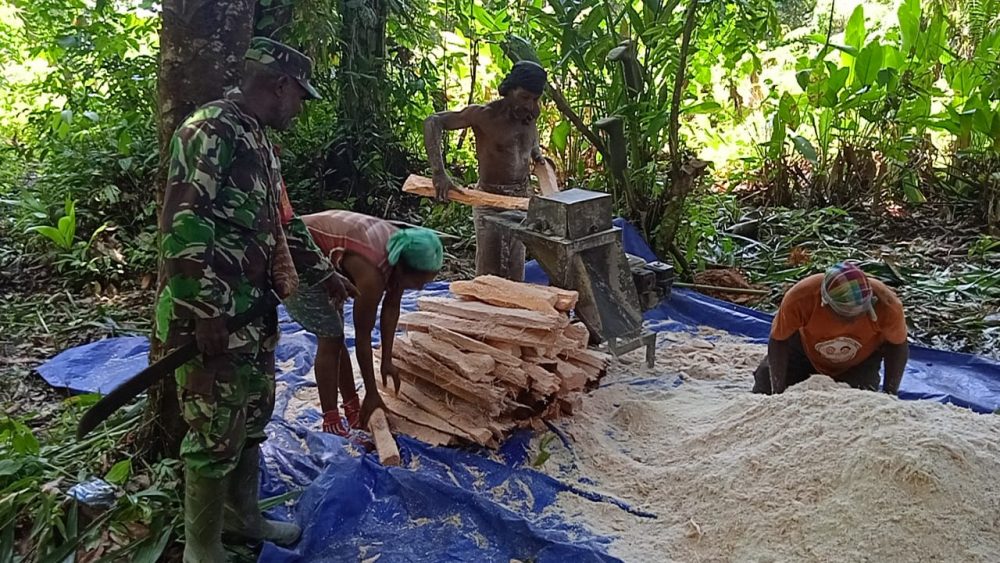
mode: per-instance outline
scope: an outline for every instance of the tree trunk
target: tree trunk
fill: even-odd
[[[169,145],[173,132],[183,119],[200,105],[219,98],[227,88],[238,85],[243,66],[242,62],[251,38],[255,4],[252,0],[163,0],[162,5],[158,83],[158,135],[160,159],[156,190],[157,217],[162,209],[169,157]],[[168,378],[151,389],[140,442],[151,457],[176,456],[186,428],[180,416],[174,378]],[[150,361],[156,361],[164,352],[156,336],[154,315],[154,333],[151,337]],[[163,284],[161,264],[157,288]]]
[[[378,186],[378,178],[373,178],[372,173],[384,172],[389,163],[388,148],[392,143],[391,132],[387,124],[383,91],[385,78],[386,34],[388,7],[386,0],[365,0],[357,1],[341,0],[339,4],[341,18],[340,39],[342,52],[338,72],[340,140],[334,145],[348,164],[348,169],[339,172],[338,183],[357,198],[356,209],[369,213],[382,213],[374,191]],[[382,162],[383,170],[364,170],[357,165],[363,162]],[[380,153],[377,158],[372,158],[373,153]]]

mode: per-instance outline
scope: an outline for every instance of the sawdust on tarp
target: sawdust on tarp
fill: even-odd
[[[765,353],[765,346],[709,331],[696,335],[674,334],[660,345],[658,360],[660,385],[639,384],[638,362],[614,366],[600,389],[585,397],[580,411],[559,424],[572,443],[572,451],[556,441],[547,445],[552,456],[540,470],[581,488],[613,496],[636,508],[657,514],[658,519],[639,518],[609,503],[591,502],[572,492],[561,493],[551,512],[567,519],[584,522],[592,531],[616,538],[609,552],[627,561],[996,561],[1000,543],[1000,418],[928,401],[901,401],[885,394],[848,389],[820,375],[773,398],[749,394],[753,369]],[[682,370],[684,383],[674,389],[671,384]]]

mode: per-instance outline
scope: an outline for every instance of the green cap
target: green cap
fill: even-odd
[[[312,99],[321,99],[320,95],[309,82],[312,71],[312,60],[304,54],[293,48],[268,38],[258,36],[251,39],[249,48],[246,54],[245,59],[256,61],[272,69],[285,74],[295,79],[307,92]]]

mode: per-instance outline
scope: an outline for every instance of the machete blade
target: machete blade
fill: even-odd
[[[178,368],[195,357],[199,353],[196,344],[193,340],[172,351],[154,363],[127,380],[103,397],[81,417],[76,433],[77,439],[81,439],[109,417],[118,409],[160,380],[170,375]],[[227,320],[226,324],[227,330],[231,333],[235,332],[277,306],[279,299],[273,291],[269,291],[248,310]]]

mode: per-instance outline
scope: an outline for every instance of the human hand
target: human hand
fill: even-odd
[[[292,270],[275,272],[274,277],[274,290],[281,300],[287,299],[297,291],[299,283],[297,272],[293,268]]]
[[[338,305],[350,298],[356,298],[358,295],[358,290],[349,279],[335,271],[333,275],[329,276],[324,282],[331,303]]]
[[[197,346],[200,352],[206,356],[216,356],[225,352],[228,348],[229,334],[224,317],[220,317],[196,319],[195,324],[195,338]]]
[[[368,428],[370,418],[376,409],[383,409],[385,412],[385,406],[383,401],[377,390],[373,390],[370,392],[366,390],[365,396],[361,407],[360,416],[362,427]]]
[[[456,188],[456,186],[446,172],[442,172],[434,175],[432,179],[433,185],[435,189],[436,199],[438,201],[444,202],[449,201],[449,194],[450,190]]]
[[[398,369],[393,365],[391,361],[383,361],[380,366],[380,370],[382,378],[382,383],[383,387],[387,387],[388,383],[388,378],[391,377],[394,384],[396,394],[398,395],[401,383]]]

